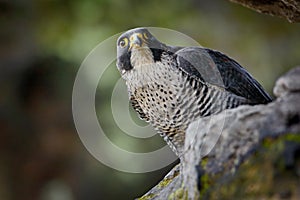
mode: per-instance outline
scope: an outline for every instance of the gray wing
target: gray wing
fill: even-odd
[[[249,100],[249,104],[261,104],[271,102],[272,98],[266,93],[261,85],[241,66],[237,62],[225,55],[219,52],[213,50],[197,47],[187,47],[179,50],[175,53],[177,61],[178,66],[182,71],[204,83],[207,83],[218,86],[238,96],[243,97]]]

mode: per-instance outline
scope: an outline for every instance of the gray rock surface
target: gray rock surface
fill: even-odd
[[[278,79],[274,88],[274,93],[277,97],[273,102],[266,105],[246,106],[241,106],[237,108],[225,111],[217,115],[201,119],[194,122],[190,125],[187,131],[185,143],[186,151],[182,156],[180,165],[176,166],[160,183],[141,198],[142,199],[197,199],[201,196],[199,191],[203,189],[203,177],[214,177],[214,181],[221,180],[221,177],[235,173],[240,165],[259,147],[264,139],[269,138],[275,138],[288,133],[300,134],[300,67],[296,67]]]

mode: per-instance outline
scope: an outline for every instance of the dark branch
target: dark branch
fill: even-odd
[[[290,22],[300,22],[300,4],[299,0],[278,0],[274,1],[266,0],[230,0],[230,1],[241,4],[246,7],[250,8],[258,12],[280,17],[285,18]]]

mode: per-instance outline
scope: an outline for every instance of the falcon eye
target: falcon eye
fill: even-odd
[[[123,48],[127,46],[128,44],[128,40],[129,39],[125,38],[124,39],[120,41],[119,46]]]
[[[147,33],[143,33],[143,35],[145,39],[149,39],[149,38]]]

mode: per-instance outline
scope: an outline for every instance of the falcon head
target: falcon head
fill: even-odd
[[[129,71],[147,64],[155,63],[157,61],[161,59],[161,54],[165,51],[167,51],[167,46],[156,39],[147,29],[143,28],[137,28],[128,31],[124,33],[118,38],[117,43],[117,66],[122,75]]]

